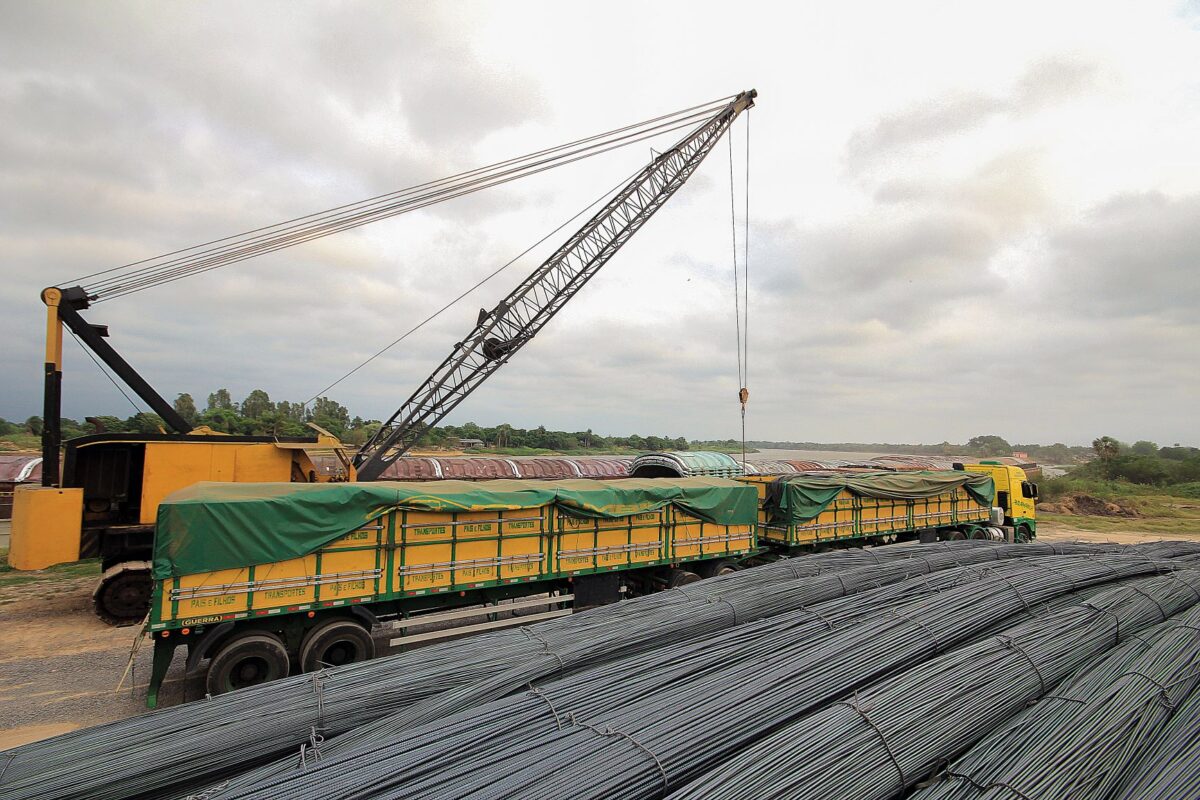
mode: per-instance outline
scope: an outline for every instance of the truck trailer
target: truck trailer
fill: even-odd
[[[152,565],[152,604],[145,631],[154,641],[154,660],[147,701],[152,708],[177,647],[186,646],[189,675],[205,666],[208,694],[374,657],[373,628],[386,622],[400,630],[438,616],[490,616],[489,626],[519,624],[711,578],[755,561],[776,559],[826,547],[857,546],[909,539],[1018,538],[1015,527],[997,525],[1014,510],[997,506],[999,484],[989,471],[818,473],[769,476],[543,481],[196,484],[160,502]],[[552,611],[500,621],[489,615],[530,606],[552,606]],[[1027,537],[1035,535],[1030,504]]]

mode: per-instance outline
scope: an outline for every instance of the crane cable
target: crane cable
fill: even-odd
[[[742,462],[744,468],[746,457],[745,419],[749,395],[748,386],[748,367],[749,285],[748,271],[749,253],[749,198],[750,176],[750,115],[747,109],[746,118],[744,197],[742,279],[738,275],[738,253],[733,144],[732,129],[729,134],[730,201],[733,266],[733,291],[735,306],[736,345],[741,425]]]
[[[639,168],[588,205],[553,229],[516,256],[491,272],[388,344],[368,357],[312,396],[301,405],[305,407],[345,380],[438,317],[513,265],[522,258],[573,222],[609,198],[630,181],[643,167]]]
[[[129,294],[297,244],[495,186],[691,126],[707,119],[730,98],[722,98],[580,139],[371,198],[300,217],[86,275],[76,280],[96,302]]]

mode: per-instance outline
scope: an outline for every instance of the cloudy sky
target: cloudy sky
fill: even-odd
[[[1200,3],[742,3],[34,3],[0,0],[0,417],[19,420],[40,411],[44,308],[38,291],[95,271],[457,172],[754,87],[761,93],[751,117],[749,439],[932,442],[994,432],[1012,441],[1084,443],[1101,434],[1200,445]],[[228,387],[236,399],[259,387],[276,399],[303,400],[584,207],[651,156],[642,144],[513,184],[94,307],[88,318],[111,326],[114,344],[167,397]],[[722,143],[691,181],[538,337],[448,420],[705,438],[738,436],[737,376],[731,271],[729,157]],[[557,245],[554,239],[329,394],[365,417],[387,417],[471,327],[478,307],[490,307]],[[70,340],[67,344],[64,413],[133,414],[129,404]],[[740,166],[745,121],[733,129]]]

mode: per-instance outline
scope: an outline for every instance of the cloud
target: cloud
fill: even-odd
[[[984,27],[969,7],[907,5],[863,25],[859,10],[752,4],[754,35],[731,35],[727,8],[713,4],[646,8],[630,5],[595,13],[566,6],[388,5],[351,2],[312,7],[277,4],[194,6],[9,4],[0,45],[0,416],[22,418],[40,411],[42,286],[563,142],[751,85],[762,91],[753,117],[749,436],[801,440],[938,441],[998,430],[1012,441],[1087,441],[1099,434],[1175,441],[1193,434],[1198,357],[1194,141],[1200,134],[1200,60],[1193,20],[1159,6],[1130,13],[1081,4],[1061,10],[1019,3]],[[276,399],[303,400],[384,346],[643,165],[657,141],[95,307],[87,317],[111,326],[113,342],[165,395],[265,388]],[[723,142],[688,184],[535,341],[453,413],[451,420],[711,438],[740,433],[730,255],[729,156]],[[480,290],[328,393],[364,417],[389,416],[473,324],[477,307],[490,307],[566,237],[569,226]],[[66,413],[131,413],[127,403],[69,342]],[[738,186],[745,129],[739,120],[734,147]]]
[[[1058,266],[1048,290],[1059,303],[1079,313],[1106,320],[1116,317],[1152,317],[1196,324],[1200,302],[1200,234],[1196,231],[1200,212],[1200,194],[1174,199],[1155,191],[1115,196],[1087,214],[1085,218],[1056,232],[1048,241]]]
[[[1100,70],[1095,64],[1066,56],[1055,56],[1034,62],[1008,87],[998,92],[990,92],[957,88],[916,102],[900,110],[886,114],[853,134],[848,142],[846,160],[851,170],[856,172],[868,169],[883,159],[902,157],[911,149],[943,142],[974,131],[999,118],[1020,118],[1051,107],[1057,107],[1089,92],[1097,86]]]

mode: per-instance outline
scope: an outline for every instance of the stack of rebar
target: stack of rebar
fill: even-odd
[[[1150,546],[1018,545],[966,542],[837,552],[786,560],[529,627],[472,637],[278,682],[74,733],[0,753],[0,796],[8,798],[272,798],[657,798],[674,791],[682,797],[894,797],[929,775],[1044,694],[1070,672],[1095,665],[1109,650],[1122,668],[1152,651],[1121,642],[1200,600],[1197,544],[1161,543]],[[1154,719],[1137,741],[1150,765],[1152,731],[1188,731],[1176,714]],[[1131,758],[1106,788],[1138,780]],[[836,764],[836,778],[816,773],[810,764]],[[856,747],[852,769],[836,761]]]
[[[931,660],[787,725],[672,795],[670,800],[764,798],[844,798],[850,800],[896,797],[1031,702],[1049,693],[1063,678],[1133,635],[1195,604],[1200,597],[1200,576],[1180,574],[1141,580],[1100,593],[1090,601],[1021,624],[1006,632]],[[1064,787],[1080,785],[1080,771],[1087,772],[1085,746],[1098,744],[1091,738],[1130,722],[1118,712],[1100,726],[1061,731],[1055,740],[1044,740],[1037,750],[1043,754],[1075,741],[1081,749],[1059,752],[1062,761],[1046,760],[1035,773],[1021,773],[1024,784],[1000,782],[983,797],[1088,797],[1101,795],[1059,793]],[[1146,652],[1139,662],[1161,657],[1156,675],[1175,675],[1181,659],[1182,622]],[[1135,715],[1145,697],[1133,680],[1120,680],[1111,691],[1129,693],[1115,705]],[[1093,763],[1092,768],[1104,775],[1096,783],[1106,785],[1110,772]],[[1129,763],[1116,752],[1106,753],[1119,765]],[[1103,713],[1113,712],[1113,703],[1106,703]],[[1032,762],[1021,759],[1018,770]]]
[[[1001,562],[976,571],[977,579],[896,606],[880,605],[875,613],[842,628],[832,622],[838,606],[861,598],[839,599],[742,626],[712,640],[690,642],[654,650],[651,663],[622,662],[551,681],[528,693],[475,707],[419,726],[381,731],[320,760],[214,796],[223,798],[418,797],[655,797],[727,759],[780,726],[869,682],[968,640],[1003,619],[1038,612],[1045,601],[1093,585],[1156,573],[1167,566],[1139,556],[1064,556]]]
[[[784,560],[696,584],[516,630],[502,631],[421,648],[386,658],[287,679],[259,687],[68,734],[10,750],[0,787],[14,798],[119,798],[233,775],[286,752],[295,752],[318,737],[331,738],[456,687],[474,686],[503,671],[529,665],[531,677],[559,667],[551,652],[565,651],[573,641],[589,642],[592,661],[635,653],[639,639],[644,647],[684,640],[781,611],[955,565],[1058,552],[1090,552],[1085,545],[980,545],[965,547],[949,545],[852,550]],[[525,682],[507,687],[517,691]]]

